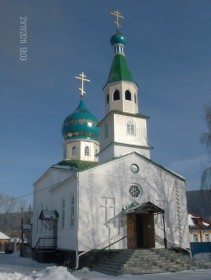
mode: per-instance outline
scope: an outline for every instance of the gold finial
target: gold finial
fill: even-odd
[[[77,76],[74,78],[79,79],[80,79],[82,84],[81,88],[78,89],[81,91],[81,99],[83,99],[83,97],[86,92],[84,90],[84,81],[90,82],[90,80],[86,79],[86,76],[83,71],[82,73],[78,75],[81,77],[77,77]]]
[[[113,22],[116,24],[117,30],[122,26],[119,24],[119,18],[123,18],[122,19],[124,18],[118,10],[115,11],[110,13],[116,17],[116,21]]]

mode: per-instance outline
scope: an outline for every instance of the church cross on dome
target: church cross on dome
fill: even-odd
[[[86,79],[86,75],[84,73],[83,71],[80,75],[79,73],[79,77],[76,76],[75,78],[81,80],[81,85],[82,83],[81,88],[78,89],[81,91],[81,99],[83,99],[83,97],[86,92],[84,90],[84,83],[85,81],[90,82],[90,80]]]
[[[124,18],[118,10],[111,12],[112,15],[116,17],[116,21],[113,22],[116,24],[117,29],[118,31],[121,26],[119,23],[119,19],[122,18],[120,19],[124,19]]]

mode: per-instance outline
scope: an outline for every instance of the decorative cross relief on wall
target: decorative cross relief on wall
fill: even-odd
[[[100,206],[103,211],[104,215],[104,221],[105,225],[111,224],[115,225],[115,198],[107,197],[101,197],[101,202]]]

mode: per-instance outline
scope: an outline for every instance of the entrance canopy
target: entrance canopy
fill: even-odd
[[[122,213],[126,214],[129,213],[146,214],[152,214],[154,213],[163,214],[165,211],[159,207],[149,201],[148,202],[140,204],[138,203],[134,203],[122,209]]]
[[[44,220],[57,220],[59,217],[59,215],[57,211],[56,210],[50,211],[52,210],[42,210],[40,214],[39,219]]]

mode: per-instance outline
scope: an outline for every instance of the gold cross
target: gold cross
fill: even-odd
[[[84,81],[90,82],[90,80],[86,79],[86,76],[83,71],[82,73],[78,75],[81,77],[77,77],[77,76],[74,78],[79,79],[80,79],[82,84],[81,88],[78,89],[81,91],[81,97],[83,100],[83,97],[86,92],[84,90]]]
[[[116,21],[113,22],[116,24],[117,30],[122,26],[119,24],[119,18],[123,18],[122,19],[124,18],[118,10],[115,11],[110,13],[115,16],[116,16]]]

